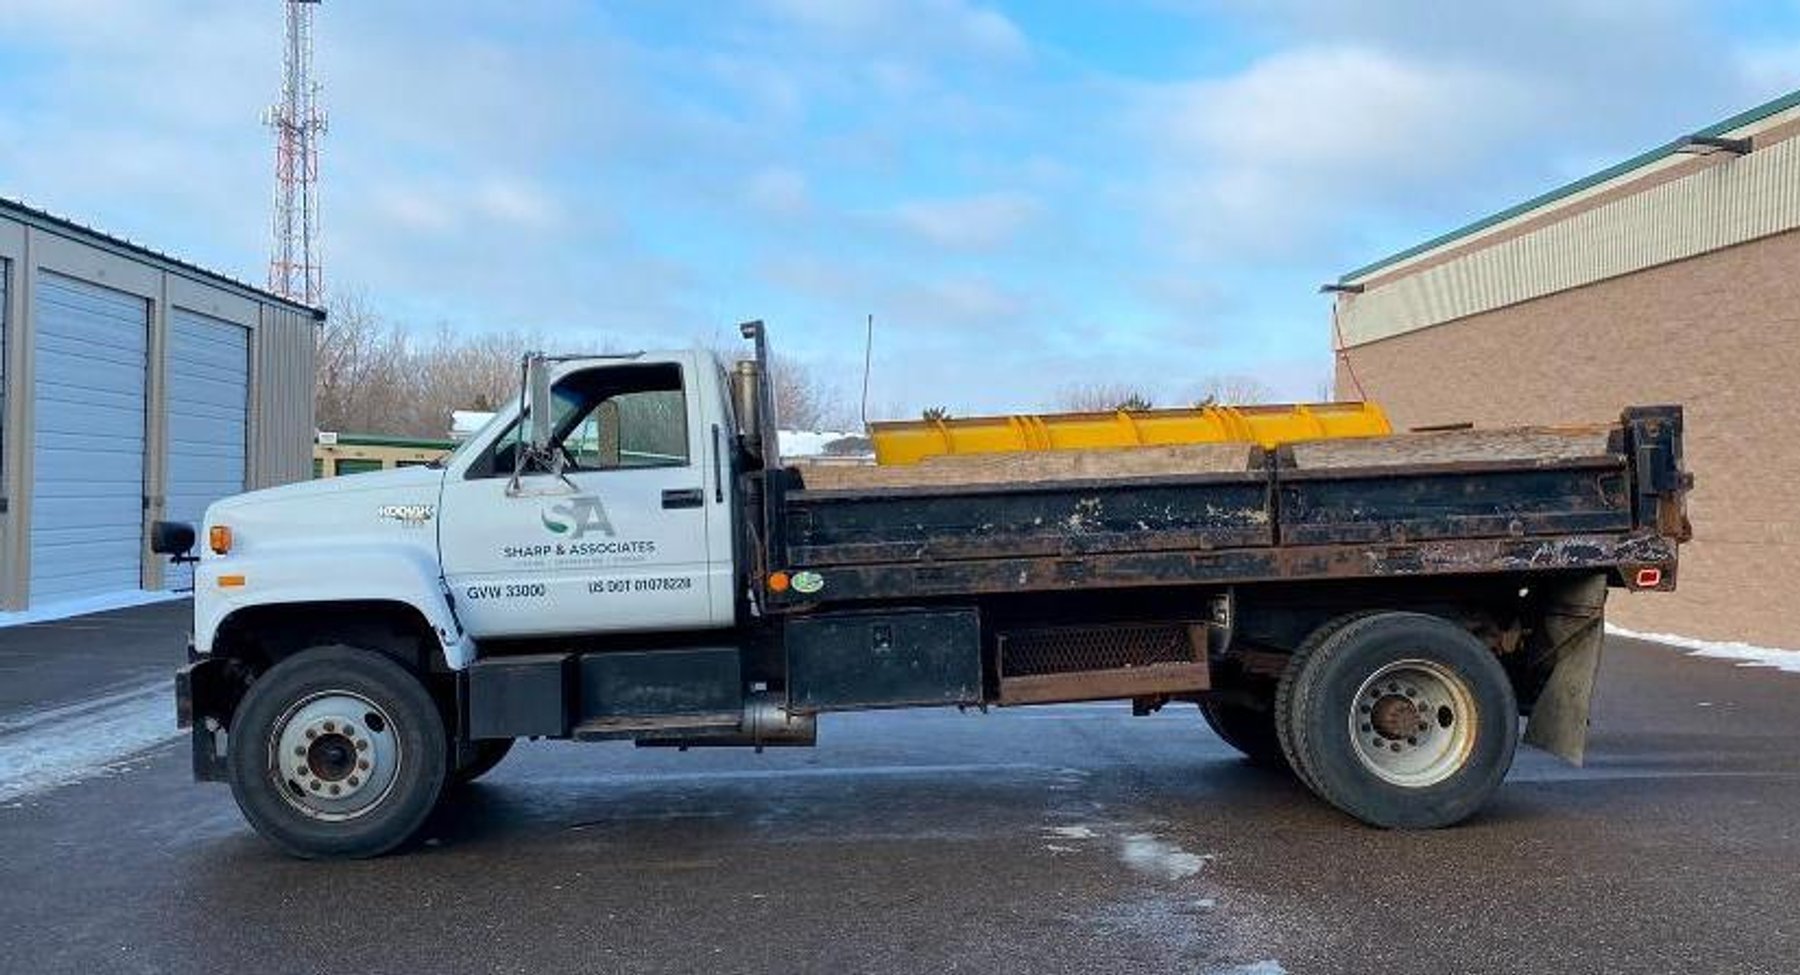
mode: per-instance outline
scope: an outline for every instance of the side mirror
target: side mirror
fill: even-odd
[[[196,540],[196,532],[194,526],[189,523],[157,520],[152,523],[150,534],[150,549],[156,554],[172,556],[181,556],[193,550]]]
[[[527,353],[523,365],[524,376],[523,385],[526,413],[522,420],[523,445],[531,451],[540,454],[547,452],[553,435],[551,389],[552,374],[551,361],[541,353]]]

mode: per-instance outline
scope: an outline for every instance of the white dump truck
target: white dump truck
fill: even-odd
[[[252,491],[211,505],[201,525],[156,523],[152,547],[195,565],[191,661],[177,676],[179,722],[191,730],[196,778],[227,781],[250,824],[285,851],[304,857],[370,857],[407,841],[446,792],[494,767],[517,738],[631,741],[640,746],[811,746],[820,714],[859,709],[1127,700],[1141,713],[1184,701],[1252,760],[1288,767],[1324,800],[1378,827],[1437,827],[1467,818],[1500,786],[1526,716],[1529,741],[1580,759],[1608,588],[1672,589],[1686,527],[1679,407],[1632,407],[1616,423],[1555,429],[1468,430],[1268,443],[1163,443],[1117,450],[954,455],[897,465],[789,468],[778,459],[764,328],[745,324],[751,354],[733,363],[696,350],[599,357],[525,356],[520,397],[439,464]],[[1119,414],[1117,423],[1157,430],[1157,416]]]

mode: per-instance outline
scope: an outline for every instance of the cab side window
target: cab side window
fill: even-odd
[[[612,380],[633,380],[628,383],[612,381],[563,439],[563,444],[580,470],[618,470],[622,468],[683,468],[688,465],[688,399],[681,386],[679,365],[647,365],[643,367],[619,367],[620,372],[631,371],[630,376],[614,376]]]
[[[620,364],[600,366],[564,377],[552,390],[555,438],[563,453],[567,471],[585,471],[689,465],[690,460],[686,403],[681,367],[676,364]],[[470,476],[510,476],[520,452],[519,424],[514,423],[496,439],[485,457],[471,468]]]

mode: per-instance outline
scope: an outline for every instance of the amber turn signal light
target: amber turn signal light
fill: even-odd
[[[209,528],[208,534],[209,546],[215,554],[223,555],[230,551],[232,544],[232,532],[228,526],[220,525],[214,525]]]
[[[786,572],[777,571],[770,574],[767,581],[768,588],[772,591],[778,593],[786,591],[790,585],[790,578]]]

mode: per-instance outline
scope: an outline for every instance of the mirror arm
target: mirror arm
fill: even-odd
[[[504,490],[505,497],[518,497],[525,494],[522,478],[528,469],[538,465],[546,468],[545,472],[558,479],[569,488],[569,493],[579,493],[580,489],[567,475],[565,463],[560,451],[554,448],[540,451],[522,443],[519,458]]]

